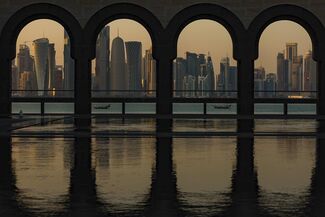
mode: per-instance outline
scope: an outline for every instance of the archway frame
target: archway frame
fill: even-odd
[[[259,44],[260,38],[266,28],[276,21],[280,21],[285,20],[291,21],[301,26],[306,30],[309,35],[312,42],[312,50],[313,58],[317,63],[317,93],[317,115],[324,115],[325,113],[325,69],[324,62],[325,64],[325,53],[323,52],[325,48],[325,30],[323,25],[319,19],[311,12],[304,8],[295,5],[285,4],[281,4],[266,9],[256,16],[249,26],[247,34],[249,34],[252,43],[253,53],[253,58],[255,61],[258,57],[259,51]]]
[[[0,47],[2,51],[2,57],[0,61],[0,70],[9,73],[1,73],[0,78],[4,81],[0,88],[0,97],[3,104],[0,109],[0,115],[7,116],[11,115],[11,73],[11,62],[16,56],[16,46],[17,39],[21,31],[25,26],[33,21],[40,19],[49,19],[54,21],[63,26],[68,33],[71,41],[71,57],[76,60],[77,58],[75,54],[80,53],[78,45],[82,43],[80,36],[82,33],[82,29],[76,18],[69,12],[63,8],[56,5],[45,3],[39,3],[35,4],[29,5],[20,9],[11,16],[3,27],[0,37]]]

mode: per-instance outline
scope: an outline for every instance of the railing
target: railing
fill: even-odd
[[[42,98],[46,97],[51,98],[49,97],[60,98],[70,98],[74,97],[74,90],[11,90],[11,96],[14,98],[23,98],[27,97],[34,98]]]
[[[255,90],[254,93],[255,98],[286,98],[290,99],[315,98],[317,97],[318,91],[284,91],[280,90],[270,91],[263,90],[259,91]]]
[[[156,97],[156,90],[99,90],[93,89],[91,91],[92,93],[92,97],[97,98],[152,98]]]
[[[91,90],[94,92],[103,93],[122,93],[127,95],[119,96],[101,96],[91,98],[92,114],[99,115],[138,115],[149,114],[156,117],[156,103],[159,99],[151,95],[143,95],[143,93],[150,92],[155,93],[155,90],[108,90]],[[236,118],[237,114],[237,106],[238,100],[237,95],[237,91],[204,91],[200,91],[202,92],[217,94],[232,93],[236,93],[236,97],[189,97],[176,97],[172,98],[173,108],[172,116],[193,115],[193,117],[225,117],[227,116]],[[253,100],[255,107],[254,116],[273,115],[278,116],[301,115],[316,115],[316,108],[317,98],[305,97],[288,97],[284,98],[272,97],[265,98],[259,97]],[[15,113],[19,113],[19,107],[24,108],[29,106],[31,113],[39,114],[43,115],[48,114],[74,114],[74,97],[60,96],[50,96],[46,95],[42,96],[38,95],[29,97],[25,96],[17,96],[13,95],[11,99]],[[302,94],[310,93],[317,94],[317,91],[257,91],[264,93],[274,92]],[[34,94],[43,90],[12,90],[20,92],[29,91]],[[174,92],[198,92],[191,90],[174,90]],[[58,92],[66,93],[73,92],[73,90],[55,90]],[[53,111],[55,106],[62,108],[63,112]],[[134,95],[129,95],[130,93],[141,94],[140,96]],[[48,90],[44,90],[43,93],[52,92]],[[36,109],[32,112],[34,106]]]

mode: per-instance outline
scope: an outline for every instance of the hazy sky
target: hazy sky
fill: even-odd
[[[232,66],[236,63],[232,58],[232,43],[230,35],[223,26],[216,22],[209,20],[199,20],[193,22],[183,29],[179,37],[178,42],[178,56],[184,56],[186,51],[206,54],[210,51],[214,65],[217,74],[219,71],[219,62],[222,57],[230,56]],[[310,38],[307,32],[299,25],[290,21],[279,21],[272,24],[265,30],[261,36],[259,58],[256,62],[256,66],[264,66],[267,72],[276,72],[276,59],[277,53],[284,50],[286,42],[298,42],[298,54],[304,54],[312,47]],[[42,19],[34,21],[27,25],[21,32],[18,38],[17,45],[21,44],[25,42],[32,48],[32,41],[43,36],[49,38],[50,42],[55,43],[57,64],[63,64],[63,27],[54,21]],[[143,52],[151,47],[151,40],[149,35],[145,28],[138,23],[134,21],[126,19],[121,19],[109,23],[111,31],[111,42],[117,35],[118,29],[120,37],[127,41],[133,40],[142,42]]]

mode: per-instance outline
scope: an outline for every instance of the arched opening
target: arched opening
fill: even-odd
[[[100,32],[97,38],[96,45],[96,56],[92,63],[92,98],[102,99],[100,103],[93,103],[92,112],[96,114],[119,113],[137,113],[154,111],[154,104],[150,103],[137,103],[109,102],[112,98],[116,99],[139,98],[154,98],[156,95],[156,62],[152,54],[152,43],[151,38],[147,30],[139,23],[130,19],[118,19],[107,24]],[[103,99],[107,99],[107,102],[103,102]]]
[[[229,98],[233,99],[237,98],[237,63],[233,57],[233,46],[232,39],[227,29],[222,25],[215,21],[207,19],[200,19],[190,23],[183,29],[178,38],[177,45],[177,57],[174,61],[173,66],[173,89],[175,98],[188,98],[192,99],[207,98]],[[174,105],[174,113],[209,113],[213,114],[222,113],[236,113],[236,104],[213,103],[209,103],[205,106],[201,103],[194,104],[190,106],[185,106],[181,102]]]
[[[316,104],[300,104],[295,102],[317,98],[317,63],[313,60],[312,41],[307,31],[302,26],[295,22],[287,20],[281,20],[273,23],[264,30],[260,38],[259,45],[259,54],[258,58],[255,62],[254,77],[254,87],[255,99],[284,99],[294,102],[289,104],[274,103],[264,104],[255,104],[255,113],[262,114],[316,114]]]
[[[16,57],[12,62],[11,84],[12,108],[12,113],[54,114],[61,113],[74,113],[74,103],[58,103],[42,102],[46,99],[65,99],[74,97],[74,61],[71,57],[71,47],[70,38],[67,32],[62,25],[55,21],[48,19],[38,19],[28,23],[20,32],[16,44]]]

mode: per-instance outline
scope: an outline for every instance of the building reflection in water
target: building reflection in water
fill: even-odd
[[[196,163],[200,161],[199,145],[201,144],[205,154],[209,152],[223,154],[222,148],[211,151],[211,147],[204,148],[204,141],[210,140],[209,145],[213,139],[217,145],[223,140],[212,138],[205,138],[194,140],[190,138],[175,139],[167,137],[151,138],[116,138],[103,141],[87,137],[75,138],[73,143],[69,140],[57,141],[51,144],[62,148],[54,147],[49,153],[33,150],[34,156],[39,160],[43,157],[45,162],[37,161],[37,165],[27,164],[41,170],[40,164],[46,169],[55,171],[53,162],[45,160],[58,156],[61,161],[61,173],[59,177],[51,176],[51,189],[61,188],[53,182],[68,171],[68,188],[63,192],[49,191],[50,196],[45,196],[39,191],[33,192],[27,191],[23,192],[21,187],[32,181],[21,175],[21,163],[13,162],[13,158],[25,159],[29,150],[22,148],[18,151],[19,142],[15,142],[14,149],[11,138],[0,138],[0,216],[122,216],[242,216],[323,216],[325,212],[325,184],[325,160],[321,157],[325,155],[325,139],[304,139],[294,139],[290,141],[286,138],[264,139],[270,143],[258,139],[246,138],[237,137],[236,150],[224,147],[227,151],[237,153],[229,165],[234,165],[232,173],[224,173],[227,178],[222,177],[225,183],[217,183],[205,189],[203,183],[198,183],[196,187],[201,189],[201,194],[206,194],[213,201],[207,205],[206,209],[201,209],[199,214],[192,204],[199,203],[200,197],[189,197],[184,184],[184,165],[190,166],[193,175],[200,174],[207,175],[203,169],[215,168],[207,178],[195,177],[198,182],[222,176],[217,170],[221,168],[228,170],[228,166],[222,166],[211,159],[212,167],[203,168],[206,162],[201,161],[201,166],[191,166],[185,162],[181,163],[182,156],[195,157],[195,151],[198,157]],[[299,188],[293,181],[292,188],[296,190],[293,194],[295,199],[289,211],[284,209],[283,206],[266,199],[275,197],[271,190],[280,184],[274,181],[277,177],[267,177],[272,175],[272,171],[283,175],[283,186],[290,192],[290,182],[290,177],[286,177],[286,166],[296,165],[300,173],[296,172],[297,178],[302,180],[309,179],[309,182],[303,181]],[[53,204],[58,204],[56,209],[48,209],[34,198],[43,198],[57,197]],[[130,183],[132,193],[127,194],[123,182]],[[121,199],[131,198],[132,202],[120,203]],[[140,168],[149,171],[139,173],[137,178],[136,170]],[[281,198],[281,193],[290,194],[284,190],[280,190],[276,197]],[[117,177],[111,180],[111,175],[120,176],[121,184]],[[283,152],[285,151],[297,151],[295,155]],[[191,148],[189,144],[194,141],[198,144]],[[188,150],[182,150],[181,145],[186,146]],[[36,201],[31,206],[28,200]],[[316,149],[312,148],[317,140]],[[313,158],[313,149],[316,153]],[[134,190],[139,186],[138,192]],[[295,143],[298,147],[292,147]],[[68,159],[70,155],[74,159]],[[229,184],[225,184],[228,178]],[[264,167],[268,164],[270,168]],[[225,190],[220,191],[221,187]]]
[[[315,152],[316,140],[312,138],[290,137],[265,137],[255,139],[255,162],[258,174],[258,180],[260,188],[260,196],[259,201],[261,206],[271,214],[277,216],[299,216],[299,210],[303,210],[306,199],[308,189],[312,175],[312,170],[315,160]]]

